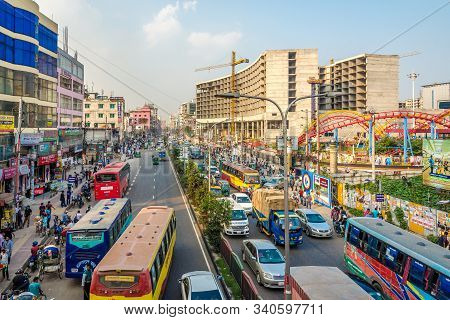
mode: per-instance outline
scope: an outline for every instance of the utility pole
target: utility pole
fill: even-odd
[[[306,116],[305,117],[305,122],[306,134],[305,139],[306,137],[305,144],[305,155],[308,156],[309,154],[309,136],[308,132],[309,128],[308,115],[308,109],[306,109],[305,112]]]
[[[415,112],[415,81],[419,75],[413,72],[407,75],[412,81],[412,111]],[[416,120],[414,117],[413,122],[413,129],[417,128],[416,127]]]
[[[319,160],[320,154],[320,144],[319,123],[319,108],[316,108],[316,143],[317,161],[317,165],[316,169],[318,176],[320,173],[320,158]]]
[[[320,167],[319,158],[320,154],[319,121],[319,108],[318,104],[316,107],[316,95],[317,87],[324,82],[322,81],[324,80],[313,78],[315,77],[310,77],[307,82],[311,85],[311,118],[313,118],[315,112],[316,116],[316,127],[317,157],[317,164],[316,168],[317,174],[320,174]],[[308,138],[306,135],[306,139],[308,140]]]
[[[22,122],[23,102],[22,98],[20,98],[19,103],[18,115],[17,134],[16,155],[16,165],[15,172],[16,170],[15,178],[14,199],[16,207],[18,206],[18,202],[17,200],[19,192],[19,168],[21,155],[20,151],[21,147],[21,141],[20,139]]]

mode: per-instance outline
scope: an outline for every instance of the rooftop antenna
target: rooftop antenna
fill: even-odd
[[[68,52],[68,28],[66,25],[63,29],[63,49],[67,54]]]

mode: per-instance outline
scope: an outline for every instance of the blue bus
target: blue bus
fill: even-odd
[[[159,151],[159,157],[160,161],[164,161],[168,160],[166,158],[166,151],[162,150],[163,151]]]
[[[99,263],[130,223],[132,219],[130,199],[125,198],[101,200],[68,231],[66,237],[66,246],[65,259],[66,269],[65,276],[68,278],[81,278],[86,264],[91,264],[93,270]]]

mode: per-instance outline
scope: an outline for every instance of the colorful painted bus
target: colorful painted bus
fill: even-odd
[[[172,263],[173,254],[176,238],[176,221],[174,209],[163,206],[151,206],[142,209],[137,215],[125,232],[94,270],[90,290],[90,298],[97,300],[137,299],[144,300],[156,300],[162,298],[168,279],[169,270]]]
[[[130,199],[125,198],[101,200],[86,214],[67,232],[66,239],[65,261],[66,269],[65,276],[69,278],[81,278],[84,270],[85,265],[89,263],[94,269],[99,263],[130,223],[132,219]]]
[[[248,188],[254,190],[260,187],[260,179],[258,171],[242,165],[235,164],[228,162],[224,162],[221,167],[222,175],[222,179],[228,181],[230,185],[241,192],[247,192]]]
[[[129,185],[130,177],[130,165],[126,162],[115,162],[117,163],[110,164],[96,173],[94,177],[94,191],[96,200],[116,198],[121,198],[124,196],[127,189]]]
[[[347,221],[345,241],[345,262],[349,271],[369,283],[386,298],[407,300],[420,299],[450,299],[450,256],[447,250],[414,234],[399,228],[382,220],[371,218],[352,218]]]

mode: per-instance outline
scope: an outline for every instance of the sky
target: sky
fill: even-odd
[[[236,50],[238,57],[248,58],[252,63],[265,49],[318,48],[319,65],[327,64],[331,58],[338,60],[364,53],[371,53],[439,7],[449,0],[384,0],[372,1],[350,0],[342,1],[324,0],[320,1],[290,0],[182,0],[174,1],[146,0],[35,0],[40,6],[40,10],[58,23],[60,29],[66,25],[69,29],[69,43],[70,53],[77,49],[79,59],[85,66],[85,84],[97,91],[106,95],[125,96],[128,111],[138,107],[149,101],[158,105],[163,119],[176,112],[180,104],[195,98],[195,83],[222,76],[230,72],[230,68],[199,72],[194,72],[196,68],[230,62],[232,50]],[[421,54],[400,58],[399,97],[401,101],[412,96],[411,82],[406,75],[414,71],[419,74],[416,84],[416,97],[421,85],[433,83],[450,81],[450,4],[376,53],[404,55],[415,51]],[[109,75],[96,66],[108,71]],[[117,78],[129,86],[121,84]]]

